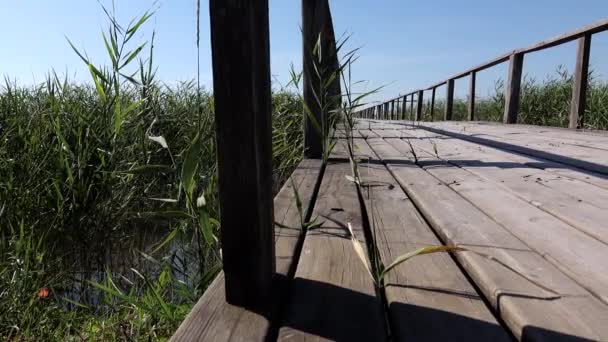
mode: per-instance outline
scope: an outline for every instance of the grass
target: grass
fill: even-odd
[[[168,86],[156,80],[153,59],[154,33],[148,40],[136,41],[140,28],[145,26],[154,11],[149,11],[124,26],[119,25],[113,11],[104,8],[110,26],[103,34],[108,60],[108,65],[91,60],[77,47],[79,42],[67,42],[81,58],[91,77],[91,83],[80,84],[50,71],[43,83],[24,87],[6,78],[0,88],[0,337],[12,340],[54,340],[87,339],[100,340],[165,339],[171,335],[220,268],[220,254],[217,236],[219,232],[213,97],[194,80]],[[273,159],[275,192],[284,183],[303,156],[303,110],[300,98],[286,87],[273,91]]]

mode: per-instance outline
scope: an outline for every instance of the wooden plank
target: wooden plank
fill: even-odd
[[[447,121],[452,120],[453,113],[453,109],[454,87],[454,79],[449,79],[446,83],[446,104],[444,116],[444,120]]]
[[[591,34],[586,34],[578,40],[577,54],[572,91],[572,96],[569,123],[569,128],[579,128],[583,127],[584,121],[584,115],[586,107],[586,102],[588,81],[589,65],[591,38]]]
[[[348,150],[347,139],[338,139],[333,149],[330,154],[329,159],[347,161],[349,157]],[[354,156],[362,161],[365,161],[373,157],[374,154],[365,142],[361,139],[353,139],[354,151]]]
[[[327,166],[315,205],[313,217],[317,217],[321,225],[307,232],[292,288],[290,305],[279,333],[278,341],[318,341],[325,340],[348,341],[378,341],[387,339],[385,335],[381,300],[377,297],[372,279],[354,250],[347,227],[350,222],[358,239],[365,245],[362,216],[355,184],[347,180],[346,176],[351,174],[350,164],[346,163],[334,163],[330,162]]]
[[[594,340],[606,339],[608,332],[605,322],[608,317],[606,306],[534,251],[444,183],[415,164],[412,157],[404,158],[404,154],[387,143],[397,140],[368,139],[371,147],[386,163],[397,180],[443,241],[450,244],[462,245],[490,254],[524,274],[530,279],[534,279],[560,294],[560,298],[549,300],[551,294],[519,276],[486,259],[470,253],[457,253],[456,257],[518,339],[525,340],[545,341],[566,340],[572,336]]]
[[[523,66],[523,59],[524,55],[520,53],[521,54],[513,54],[510,58],[508,78],[505,91],[505,109],[503,119],[503,123],[507,124],[516,123],[519,109],[521,81]]]
[[[413,136],[418,137],[423,136],[434,142],[438,147],[439,153],[443,158],[445,152],[449,151],[445,157],[452,160],[456,152],[467,154],[469,159],[467,165],[471,167],[498,168],[504,168],[507,175],[511,178],[521,177],[526,181],[542,183],[544,187],[553,188],[563,193],[577,198],[578,202],[584,201],[601,208],[608,208],[608,178],[603,176],[558,163],[517,153],[505,151],[463,140],[451,138],[439,134],[423,131],[408,130],[399,132],[401,137]]]
[[[171,341],[263,341],[266,337],[272,321],[271,317],[268,313],[250,310],[227,303],[225,299],[224,274],[221,272],[205,292],[172,337]],[[295,193],[290,179],[283,186],[274,201],[275,229],[276,268],[277,274],[274,286],[273,307],[270,311],[275,315],[280,308],[281,303],[286,299],[286,280],[294,265],[294,255],[301,233],[300,213],[297,208]],[[301,200],[304,214],[308,211],[312,195],[319,176],[321,160],[303,160],[291,175]]]
[[[546,146],[549,144],[540,144],[534,143],[528,144],[524,143],[520,140],[504,138],[498,139],[490,137],[482,136],[469,132],[461,130],[456,131],[439,123],[419,123],[418,127],[437,133],[494,147],[503,150],[512,151],[576,167],[581,169],[603,174],[608,174],[608,161],[602,157],[598,157],[599,150],[591,151],[583,151],[579,148],[573,149],[566,146]],[[559,147],[558,151],[555,147]]]
[[[469,91],[468,115],[468,121],[473,121],[475,118],[475,99],[476,77],[476,72],[472,71],[470,74]]]
[[[458,149],[458,141],[433,141],[439,153],[435,154],[428,141],[412,139],[407,143],[403,141],[389,141],[393,146],[402,151],[412,145],[420,155],[425,155],[432,166],[425,168],[433,175],[449,185],[457,192],[487,214],[538,253],[547,257],[555,266],[575,280],[604,303],[608,304],[608,263],[603,262],[608,259],[608,243],[594,237],[590,237],[588,231],[593,230],[599,236],[608,236],[602,226],[605,220],[605,210],[570,197],[554,188],[548,183],[528,182],[527,178],[514,177],[509,174],[519,169],[512,168],[506,169],[492,166],[498,158],[493,158],[487,153],[477,150],[468,154]],[[472,157],[482,158],[482,154],[488,157],[488,164],[480,167],[470,166]],[[582,223],[588,224],[581,228]],[[598,221],[589,223],[593,219]]]
[[[219,197],[221,212],[221,241],[223,253],[223,267],[226,285],[226,300],[233,304],[259,308],[266,306],[270,298],[275,265],[272,184],[272,136],[268,7],[267,0],[256,2],[211,0],[210,5],[211,35],[218,163]]]
[[[393,341],[443,341],[458,340],[509,341],[510,337],[498,323],[481,298],[448,254],[433,254],[427,256],[419,257],[400,265],[387,274],[385,281],[385,291]],[[384,165],[372,163],[361,165],[359,169],[363,179],[363,184],[371,184],[367,187],[363,187],[363,196],[368,217],[372,217],[376,223],[371,225],[371,229],[375,231],[376,243],[382,262],[386,266],[401,255],[421,247],[442,244],[435,235]]]

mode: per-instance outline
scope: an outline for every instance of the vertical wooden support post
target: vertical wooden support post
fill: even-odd
[[[469,122],[475,120],[475,101],[476,79],[476,74],[475,70],[470,72],[469,94],[468,115]]]
[[[524,53],[515,53],[510,56],[509,74],[505,92],[505,109],[503,118],[503,122],[506,124],[516,123],[519,109],[521,81],[523,66],[523,61]]]
[[[586,107],[586,99],[588,83],[589,61],[590,56],[591,34],[588,34],[578,39],[577,55],[574,76],[574,81],[573,85],[569,124],[569,128],[582,128],[584,124],[584,115]]]
[[[328,116],[333,109],[340,105],[340,75],[335,76],[334,81],[322,89],[321,82],[331,78],[333,73],[337,72],[339,65],[332,19],[329,7],[328,0],[302,0],[302,26],[303,56],[303,98],[313,116],[321,128],[321,133],[309,115],[305,114],[304,154],[308,158],[321,158],[323,153],[323,136],[329,133],[330,118]],[[322,75],[318,75],[315,70],[322,70]],[[328,105],[329,110],[324,112],[323,107]],[[318,49],[314,47],[318,44]]]
[[[221,239],[225,279],[226,301],[239,306],[264,308],[269,301],[275,269],[274,229],[272,187],[272,156],[271,97],[268,1],[231,0],[210,0],[211,41],[213,64],[213,81],[218,160],[219,192],[221,215]]]
[[[402,98],[401,113],[401,120],[405,120],[406,107],[407,103],[407,97],[405,94]]]
[[[444,120],[449,121],[447,120],[452,120],[453,113],[453,109],[454,87],[454,79],[450,79],[446,81],[446,103],[445,107]]]
[[[435,103],[436,87],[434,87],[432,88],[431,101],[431,105],[430,103],[431,109],[430,107],[431,113],[431,121],[434,121],[434,107]]]
[[[384,116],[385,120],[386,120],[390,119],[390,110],[389,106],[390,104],[391,103],[387,102],[385,104],[385,110],[384,108],[385,114],[385,118]]]
[[[414,93],[411,93],[410,97],[411,102],[410,103],[410,111],[409,118],[412,122],[415,119],[414,114]]]
[[[423,100],[423,90],[418,90],[417,95],[417,104],[416,119],[417,121],[421,121],[422,120]]]

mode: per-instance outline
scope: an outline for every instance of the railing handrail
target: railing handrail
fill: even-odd
[[[608,30],[608,19],[604,19],[577,29],[531,45],[527,47],[513,50],[484,63],[475,66],[432,85],[426,88],[419,89],[403,94],[377,105],[364,108],[359,112],[369,112],[378,108],[383,104],[401,100],[411,96],[413,101],[414,94],[418,94],[422,91],[432,90],[434,95],[436,88],[464,77],[470,76],[474,78],[476,73],[507,61],[511,60],[507,88],[506,105],[504,117],[504,123],[516,123],[519,103],[519,92],[523,62],[523,56],[528,53],[534,52],[553,47],[579,39],[570,117],[570,128],[581,128],[584,112],[590,49],[591,35]],[[469,105],[470,109],[469,118],[473,119],[474,98]],[[451,118],[451,113],[449,107],[446,111],[446,119]],[[453,89],[447,89],[447,97],[453,96]],[[469,92],[474,96],[475,89],[474,82]]]

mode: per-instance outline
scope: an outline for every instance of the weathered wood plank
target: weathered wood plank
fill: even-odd
[[[589,64],[591,40],[591,34],[586,34],[578,40],[577,54],[572,91],[572,96],[569,123],[569,128],[579,128],[583,127],[584,121],[584,117],[586,106],[587,89],[588,83]]]
[[[503,119],[503,123],[508,124],[516,123],[518,115],[520,99],[520,93],[523,64],[523,60],[524,56],[523,53],[513,53],[510,58],[508,78],[505,91],[505,107]]]
[[[462,130],[456,130],[447,126],[443,126],[442,123],[420,123],[418,127],[437,133],[494,147],[499,149],[516,152],[576,167],[581,169],[604,174],[608,174],[608,159],[605,159],[606,151],[595,149],[593,150],[587,149],[583,146],[569,146],[547,143],[532,142],[528,143],[517,138],[502,137],[499,139],[489,136],[485,136]]]
[[[289,309],[279,332],[279,341],[315,341],[320,340],[355,341],[377,341],[386,339],[385,335],[381,300],[376,295],[372,279],[354,250],[347,227],[350,222],[358,239],[365,245],[362,216],[355,184],[347,180],[346,176],[352,174],[349,163],[334,163],[330,162],[327,166],[315,205],[313,216],[318,218],[319,226],[307,232],[292,288]]]
[[[213,66],[213,76],[218,168],[219,199],[221,211],[221,241],[223,252],[223,265],[226,287],[226,300],[237,305],[260,308],[266,305],[271,294],[272,278],[275,271],[272,184],[272,145],[270,65],[268,8],[267,0],[252,2],[243,0],[226,2],[219,0],[211,0],[210,5],[211,39]]]
[[[498,323],[481,298],[448,254],[433,254],[416,258],[397,267],[387,274],[385,281],[385,291],[393,340],[398,341],[467,341],[473,340],[494,341],[509,341],[510,337]],[[384,165],[373,164],[361,164],[359,170],[363,180],[363,194],[364,202],[382,262],[386,266],[401,255],[421,247],[442,244],[429,227]]]
[[[199,300],[173,336],[171,341],[262,341],[266,338],[272,319],[269,313],[249,310],[227,303],[225,299],[224,274],[220,273]],[[275,225],[276,267],[277,273],[274,288],[274,307],[268,311],[275,315],[281,304],[286,298],[285,280],[292,268],[295,249],[301,235],[300,213],[297,208],[295,193],[291,181],[287,181],[275,198],[274,205]],[[320,160],[303,160],[291,176],[301,199],[304,215],[308,210],[312,194],[318,179],[321,165]]]
[[[463,245],[491,255],[506,263],[531,279],[535,279],[545,286],[560,294],[561,298],[549,300],[553,294],[488,260],[471,253],[457,253],[457,258],[517,338],[524,340],[530,339],[542,341],[566,340],[572,336],[591,339],[605,339],[608,335],[608,328],[604,323],[608,317],[606,306],[517,238],[444,183],[415,164],[411,156],[404,158],[404,154],[387,143],[397,140],[368,139],[371,147],[384,161],[412,200],[445,243]]]
[[[445,183],[524,242],[532,249],[543,255],[559,269],[601,300],[608,305],[608,264],[603,261],[608,259],[608,245],[586,234],[585,230],[569,223],[569,220],[559,219],[563,216],[585,217],[571,207],[583,202],[573,201],[549,186],[528,182],[520,177],[511,177],[507,174],[515,169],[504,169],[487,166],[483,167],[468,166],[472,155],[466,155],[455,150],[457,141],[437,141],[439,156],[448,155],[449,163],[436,156],[429,143],[418,140],[411,140],[408,144],[403,141],[389,141],[393,146],[402,151],[412,145],[420,155],[425,156],[429,166],[424,169]],[[587,206],[582,212],[591,211],[590,216],[603,223],[604,210],[598,209],[594,211]],[[560,211],[570,213],[565,215],[560,215]],[[478,155],[483,153],[476,151]]]

